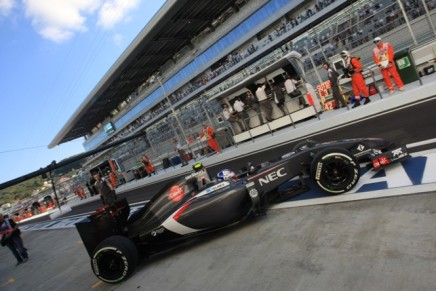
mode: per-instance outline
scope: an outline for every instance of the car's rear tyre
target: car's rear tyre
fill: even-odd
[[[342,148],[328,148],[316,154],[311,164],[311,176],[315,183],[323,190],[331,194],[337,195],[338,194],[344,193],[352,189],[357,183],[360,177],[360,167],[356,158],[348,151]]]
[[[138,251],[134,243],[129,239],[123,236],[111,236],[100,243],[93,252],[91,259],[91,267],[95,275],[102,281],[113,284],[118,283],[128,278],[134,271],[138,262]]]

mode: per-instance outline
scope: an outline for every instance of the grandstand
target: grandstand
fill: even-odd
[[[133,168],[141,155],[146,154],[156,161],[169,158],[174,151],[171,141],[175,136],[182,140],[195,141],[205,121],[215,127],[223,126],[216,122],[221,113],[220,98],[211,103],[206,101],[277,60],[292,50],[301,52],[306,81],[315,86],[328,78],[320,65],[345,49],[360,56],[363,63],[368,66],[372,64],[372,39],[376,36],[381,36],[390,42],[399,50],[422,43],[436,36],[436,32],[433,25],[436,21],[436,1],[428,0],[400,1],[384,0],[361,1],[329,0],[309,1],[275,0],[259,0],[197,1],[177,0],[166,3],[120,57],[86,99],[51,143],[50,147],[81,137],[85,137],[84,147],[88,151],[141,131],[146,133],[142,140],[137,140],[90,158],[89,162],[116,157],[126,170]],[[194,147],[203,145],[192,143]]]

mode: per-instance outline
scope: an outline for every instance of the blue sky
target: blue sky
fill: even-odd
[[[0,160],[2,167],[0,174],[0,184],[46,166],[54,160],[58,161],[84,151],[81,138],[48,150],[48,145],[112,65],[165,2],[164,0],[6,0],[0,0],[0,98],[1,102],[0,123]]]

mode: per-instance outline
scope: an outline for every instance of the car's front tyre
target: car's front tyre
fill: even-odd
[[[329,193],[335,195],[344,193],[355,187],[360,177],[360,167],[356,158],[347,150],[337,147],[339,148],[328,148],[323,150],[316,154],[311,164],[311,176],[314,181],[320,188]]]
[[[118,283],[128,278],[134,271],[138,262],[138,251],[134,243],[129,239],[123,236],[111,236],[100,243],[94,251],[91,257],[91,267],[95,275],[102,281],[113,284]]]

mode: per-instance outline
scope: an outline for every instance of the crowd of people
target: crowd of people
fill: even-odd
[[[239,133],[264,124],[273,120],[273,103],[275,103],[283,116],[290,113],[285,104],[285,97],[293,98],[297,98],[300,108],[304,108],[308,104],[304,95],[298,87],[301,83],[299,76],[292,76],[285,74],[277,77],[277,80],[271,82],[265,77],[261,83],[256,84],[256,89],[254,94],[247,87],[247,91],[240,96],[236,96],[233,100],[226,100],[222,101],[222,114],[232,127],[235,133]],[[257,121],[252,118],[257,118]]]
[[[363,5],[356,13],[357,21],[352,17],[343,23],[326,29],[320,32],[318,36],[310,38],[304,37],[299,40],[285,44],[281,49],[285,52],[294,49],[300,52],[303,56],[307,56],[308,52],[320,47],[324,52],[315,52],[312,57],[316,66],[322,66],[326,61],[325,57],[330,57],[344,49],[350,49],[367,42],[376,36],[404,23],[404,19],[396,1],[388,0],[379,1]],[[280,25],[262,39],[248,45],[246,49],[234,51],[221,61],[220,65],[214,69],[205,73],[179,90],[170,94],[169,99],[172,104],[176,103],[199,89],[256,51],[295,27],[330,5],[333,1],[326,0],[316,2],[301,12],[284,19]],[[156,117],[169,108],[171,104],[164,100],[142,115],[115,136],[111,138],[110,142],[131,134],[144,124]],[[404,1],[404,6],[411,20],[422,15],[426,12],[421,1]],[[312,63],[308,57],[303,62],[306,70],[312,69]],[[435,6],[435,0],[426,0],[427,8],[431,11]],[[218,90],[223,91],[235,82],[225,82]],[[250,74],[255,72],[248,72],[246,76]],[[139,94],[135,92],[135,97]]]
[[[237,64],[257,51],[259,48],[267,45],[272,41],[303,22],[334,2],[331,0],[323,0],[315,2],[312,6],[307,7],[306,10],[284,21],[282,25],[276,28],[274,32],[270,33],[263,38],[247,45],[245,48],[236,50],[232,52],[219,62],[215,69],[209,70],[176,92],[172,93],[168,96],[171,103],[174,104],[190,95],[222,74]],[[169,108],[170,106],[166,100],[164,100],[142,115],[135,120],[108,141],[112,142],[128,135],[135,131],[144,124],[156,117]],[[222,92],[235,82],[231,82],[219,87]],[[139,96],[138,91],[131,95],[132,101]],[[155,82],[147,83],[146,88],[152,89]],[[248,76],[256,71],[246,72],[245,76]],[[285,45],[286,50],[290,49],[290,45]]]
[[[403,17],[399,12],[398,4],[391,0],[379,0],[362,5],[358,10],[345,17],[343,22],[339,21],[314,34],[298,37],[279,48],[284,53],[290,50],[299,50],[303,56],[305,69],[311,69],[313,65],[308,56],[309,51],[316,66],[320,66],[327,62],[329,57],[344,50],[348,50],[368,41],[377,34],[382,33],[387,29],[386,25],[378,28],[378,23],[390,23],[395,20],[395,25],[401,24]],[[280,22],[278,26],[265,35],[263,39],[257,40],[241,49],[235,50],[210,69],[179,90],[168,95],[170,103],[174,104],[187,97],[195,95],[203,86],[208,84],[226,71],[239,63],[263,46],[267,45],[318,13],[334,1],[316,1],[302,11],[288,15]],[[115,141],[136,131],[153,119],[167,111],[171,106],[168,101],[164,100],[139,117],[127,127],[116,133],[108,142]],[[196,110],[186,109],[177,111],[183,127],[190,128],[206,120],[206,115],[203,113],[207,98],[199,98],[199,105],[195,106]],[[146,129],[150,139],[157,143],[173,138],[172,130],[165,124]],[[240,76],[232,77],[209,91],[215,94],[225,90],[243,78],[261,69],[261,64],[241,71]],[[409,16],[413,18],[423,14],[422,1],[404,1],[405,8],[409,7]],[[263,106],[263,111],[260,110],[260,103],[256,102],[252,107],[257,113],[262,124],[268,113],[268,109]],[[426,0],[428,10],[434,9],[434,1]],[[284,110],[279,100],[275,103]],[[340,99],[337,106],[344,106]],[[361,92],[362,98],[365,98],[366,92]],[[212,108],[214,115],[217,108]],[[242,116],[244,112],[238,111]],[[249,103],[249,99],[243,101]],[[246,120],[246,116],[241,119]]]

